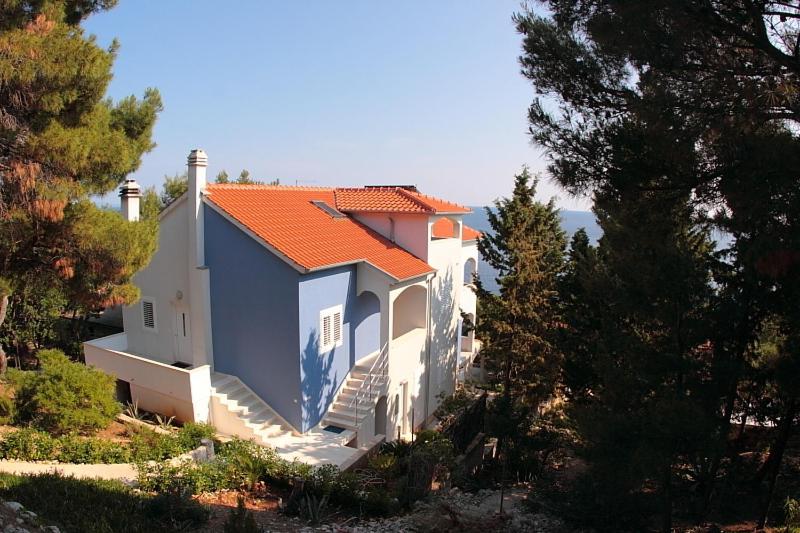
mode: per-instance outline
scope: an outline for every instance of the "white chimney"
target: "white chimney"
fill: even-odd
[[[204,242],[204,227],[203,196],[206,185],[207,156],[203,150],[197,149],[191,151],[188,157],[188,236],[189,247],[187,260],[189,285],[190,329],[194,367],[213,363],[213,348],[211,326],[210,291],[209,271],[205,265]]]
[[[142,195],[139,184],[133,179],[129,178],[125,182],[120,189],[119,195],[121,199],[121,212],[125,220],[130,221],[135,221],[139,220],[140,214],[140,199]]]
[[[207,154],[201,149],[196,149],[191,151],[188,157],[188,188],[190,231],[190,253],[196,262],[192,267],[204,267],[204,230],[202,206],[202,194],[206,186]]]

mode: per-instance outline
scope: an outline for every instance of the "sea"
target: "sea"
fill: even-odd
[[[602,233],[593,213],[589,211],[560,210],[561,225],[566,234],[568,242],[578,229],[584,228],[592,244],[596,244]],[[482,232],[491,232],[485,207],[471,206],[472,212],[463,218],[464,224]],[[478,273],[484,287],[493,292],[499,292],[496,280],[497,272],[484,261],[479,260]]]

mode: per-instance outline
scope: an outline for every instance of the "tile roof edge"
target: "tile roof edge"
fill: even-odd
[[[407,190],[402,188],[397,188],[397,191],[403,196],[420,206],[430,214],[435,214],[436,210],[435,208]]]
[[[403,278],[399,278],[376,265],[372,262],[365,258],[361,258],[343,262],[334,264],[324,265],[308,269],[308,273],[318,272],[343,266],[356,265],[363,263],[366,264],[396,281],[401,282],[420,277],[426,276],[435,271],[436,270],[429,266],[430,270],[426,272],[409,276]]]
[[[279,249],[258,235],[219,205],[213,202],[213,199],[209,196],[204,196],[204,204],[208,205],[212,209],[247,235],[290,266],[301,274],[309,273],[310,269],[298,263],[279,250]]]

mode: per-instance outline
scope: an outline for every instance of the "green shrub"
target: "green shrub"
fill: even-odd
[[[784,507],[784,519],[787,533],[800,533],[800,500],[789,498],[787,498]]]
[[[180,448],[185,452],[190,451],[198,447],[202,439],[213,439],[216,433],[215,429],[211,424],[202,423],[186,422],[177,432],[177,437]]]
[[[136,462],[143,461],[159,461],[180,455],[184,451],[180,444],[179,439],[173,434],[166,434],[154,431],[146,426],[130,426],[129,432],[131,453],[132,460]]]
[[[130,449],[123,444],[96,438],[83,438],[76,435],[67,435],[58,439],[59,451],[57,457],[60,462],[67,463],[74,463],[93,464],[97,463],[112,464],[129,462],[131,458]]]
[[[37,354],[41,364],[41,370],[14,373],[16,395],[15,400],[16,420],[56,434],[74,432],[87,433],[107,427],[122,408],[115,398],[115,378],[102,371],[71,361],[59,350],[42,350]]]
[[[7,434],[0,443],[0,458],[9,459],[31,461],[36,461],[55,460],[58,448],[58,441],[46,433],[41,432],[31,428],[24,428],[17,431]]]
[[[203,463],[196,463],[186,460],[174,465],[167,462],[155,463],[137,463],[139,487],[143,490],[150,492],[182,493],[195,494],[220,490],[238,488],[239,484],[228,468],[224,461],[215,461]]]
[[[22,476],[0,473],[0,498],[20,502],[28,509],[38,514],[43,520],[56,522],[62,531],[108,533],[118,531],[133,533],[151,533],[171,531],[184,531],[202,526],[208,519],[208,510],[190,498],[174,494],[153,496],[136,491],[117,481],[79,479],[52,474]]]
[[[205,425],[198,425],[184,433],[168,434],[160,434],[146,427],[137,427],[131,430],[131,440],[129,444],[71,434],[54,437],[47,433],[31,428],[25,428],[6,434],[0,442],[0,458],[33,461],[57,461],[65,463],[99,463],[112,464],[139,461],[159,461],[174,457],[199,446],[199,439],[191,441],[201,435],[206,436],[212,429]]]
[[[14,408],[14,400],[7,394],[0,394],[0,424],[7,424],[11,422],[14,418],[15,409]]]

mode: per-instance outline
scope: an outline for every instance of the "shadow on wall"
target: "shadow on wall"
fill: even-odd
[[[351,351],[350,368],[359,360],[380,350],[380,302],[377,296],[370,291],[363,291],[356,299],[353,317],[350,321],[350,347]]]
[[[452,392],[459,349],[460,339],[458,328],[458,322],[454,317],[457,311],[454,296],[454,274],[450,266],[443,277],[437,278],[433,288],[432,322],[431,367],[431,401],[437,404],[436,395],[443,390]]]
[[[318,423],[322,417],[328,405],[332,402],[336,392],[334,384],[338,383],[338,376],[335,372],[331,377],[331,370],[335,358],[336,348],[324,354],[319,354],[319,335],[315,332],[310,332],[305,348],[301,354],[301,364],[302,374],[301,391],[303,400],[302,411],[303,426],[301,430],[306,431]]]

